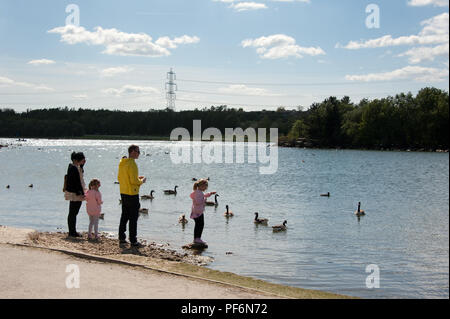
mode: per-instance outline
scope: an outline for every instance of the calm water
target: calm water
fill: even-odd
[[[259,164],[173,164],[168,153],[172,142],[136,141],[141,147],[141,158],[137,161],[141,174],[148,177],[148,181],[141,189],[141,194],[155,190],[155,201],[141,201],[142,206],[150,209],[149,217],[141,217],[138,224],[138,234],[140,238],[168,244],[175,249],[192,240],[194,222],[190,221],[184,229],[176,222],[181,213],[189,213],[191,203],[189,195],[192,190],[192,177],[211,177],[209,191],[216,190],[220,195],[218,208],[206,207],[204,238],[210,246],[203,254],[214,258],[211,268],[259,278],[272,282],[369,298],[449,298],[449,154],[337,150],[279,149],[279,168],[277,174],[264,176],[258,173]],[[85,177],[86,182],[95,177],[102,181],[103,207],[106,216],[99,229],[116,233],[120,217],[119,186],[115,184],[119,159],[125,154],[130,141],[40,140],[31,139],[16,147],[1,148],[0,153],[1,172],[0,177],[0,224],[19,227],[28,227],[46,231],[66,230],[68,207],[61,190],[71,151],[76,150],[83,151],[87,157]],[[366,267],[374,263],[380,268],[380,289],[366,289]],[[83,205],[78,218],[78,231],[87,231],[88,219]],[[261,217],[269,218],[269,227],[253,225],[254,211],[260,212]],[[273,233],[270,225],[278,224],[287,219],[289,229],[284,233]],[[359,220],[353,215],[359,200],[367,214]],[[177,196],[165,196],[162,191],[179,185]],[[226,203],[236,216],[228,220],[223,217]],[[9,139],[0,139],[0,144],[19,143]],[[327,192],[331,193],[330,199],[318,195]]]

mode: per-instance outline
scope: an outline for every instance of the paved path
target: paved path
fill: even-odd
[[[230,299],[271,298],[271,296],[242,289],[179,276],[172,275],[130,266],[92,261],[42,249],[13,246],[0,243],[0,298],[113,298],[188,299],[193,298]],[[79,272],[79,288],[66,288],[66,281],[73,285],[75,281],[67,280],[75,277],[75,272],[72,268],[66,273],[67,265],[77,265]]]

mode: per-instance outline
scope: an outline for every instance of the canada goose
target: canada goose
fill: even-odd
[[[33,188],[33,184],[31,184],[27,187]]]
[[[184,225],[188,223],[188,221],[185,216],[185,214],[181,214],[183,215],[180,215],[178,220],[180,224],[183,224]]]
[[[363,216],[365,215],[365,211],[360,209],[361,205],[361,202],[358,202],[358,208],[355,212],[355,215],[358,216]]]
[[[156,191],[152,190],[151,191],[149,195],[143,195],[142,194],[141,199],[150,199],[150,200],[154,199],[153,193]]]
[[[139,213],[144,214],[148,214],[149,210],[146,208],[140,208],[139,211]]]
[[[197,181],[197,178],[192,178],[192,181]]]
[[[266,224],[268,223],[268,219],[264,218],[258,218],[258,214],[259,216],[258,212],[255,212],[255,216],[254,221],[255,224]]]
[[[99,219],[104,220],[104,213],[101,213],[99,217]]]
[[[215,195],[215,200],[214,202],[210,201],[206,201],[205,204],[207,206],[218,206],[218,204],[217,197],[220,195],[216,194]]]
[[[10,185],[7,185],[6,188],[9,189],[10,187]]]
[[[224,214],[225,217],[232,217],[234,216],[233,212],[229,210],[229,206],[227,204],[226,206],[226,212]]]
[[[178,186],[176,186],[175,185],[174,190],[164,190],[164,192],[166,195],[170,195],[177,194],[177,190]]]
[[[328,192],[329,193],[321,194],[320,195],[320,196],[325,197],[330,197],[330,193]]]
[[[284,231],[288,228],[286,226],[287,222],[286,220],[282,223],[284,224],[273,226],[272,227],[274,232],[283,231]]]

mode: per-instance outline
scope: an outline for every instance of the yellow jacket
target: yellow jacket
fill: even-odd
[[[128,195],[138,195],[140,186],[143,184],[143,181],[139,179],[138,170],[137,166],[134,159],[130,158],[122,158],[119,164],[118,176],[118,180],[120,184],[120,193]]]

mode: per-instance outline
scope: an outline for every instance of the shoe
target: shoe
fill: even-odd
[[[196,238],[195,240],[194,238],[194,243],[199,244],[206,245],[206,241],[205,243],[202,239],[201,241],[201,238]]]
[[[78,237],[82,237],[82,235],[78,233],[73,233],[75,234],[70,234],[67,236],[72,237],[76,237],[74,238]]]
[[[143,246],[141,243],[137,242],[129,244],[133,247],[138,248],[144,247]]]
[[[122,239],[118,241],[120,242],[118,243],[123,244],[127,244],[128,242],[124,239]]]

